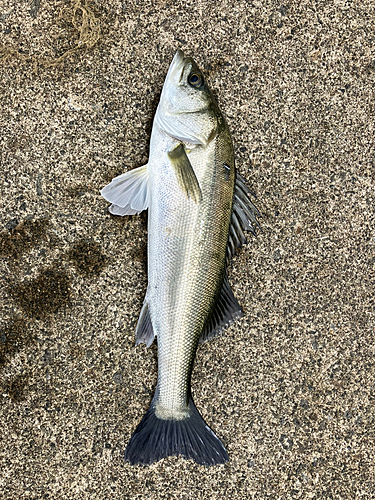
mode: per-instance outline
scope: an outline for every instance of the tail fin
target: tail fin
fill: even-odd
[[[164,420],[157,417],[155,413],[155,407],[152,403],[148,410],[132,436],[125,451],[125,459],[132,464],[148,465],[168,456],[175,455],[180,455],[187,459],[191,458],[200,464],[208,466],[225,463],[228,459],[228,455],[222,443],[214,433],[206,424],[190,398],[189,402],[190,414],[183,420]]]

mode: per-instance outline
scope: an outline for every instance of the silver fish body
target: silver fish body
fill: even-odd
[[[220,441],[205,423],[195,407],[190,394],[190,379],[198,342],[217,335],[243,313],[231,291],[226,276],[226,265],[232,254],[245,240],[243,231],[254,229],[258,212],[248,198],[249,192],[241,177],[236,177],[231,137],[226,123],[196,63],[178,50],[168,71],[152,131],[148,164],[118,177],[102,190],[102,195],[112,203],[110,211],[117,215],[134,214],[148,207],[148,286],[136,333],[136,343],[144,342],[149,346],[156,335],[158,344],[158,379],[156,391],[149,410],[132,436],[124,456],[131,463],[148,464],[169,455],[181,455],[207,465],[222,463],[229,459],[227,453]]]
[[[160,133],[156,129],[151,140],[151,146],[155,140],[154,152],[150,155],[151,163],[154,158],[163,167],[150,170],[150,182],[156,195],[151,198],[149,221],[149,244],[148,248],[149,270],[149,283],[146,297],[154,330],[158,340],[158,393],[155,399],[156,411],[168,418],[181,418],[188,410],[187,406],[191,371],[198,341],[223,280],[227,240],[230,220],[234,180],[233,157],[229,135],[226,126],[222,133],[225,148],[220,148],[221,142],[217,136],[206,148],[198,146],[188,154],[203,196],[198,204],[182,192],[178,185],[166,152],[175,147],[175,139],[169,137],[160,142]]]

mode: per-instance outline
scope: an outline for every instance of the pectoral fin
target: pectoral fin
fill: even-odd
[[[149,185],[149,177],[146,163],[146,165],[127,172],[115,178],[106,186],[101,191],[101,195],[112,204],[109,208],[110,213],[114,215],[133,215],[139,213],[148,208],[150,192]]]
[[[182,143],[181,143],[176,147],[167,153],[175,173],[180,189],[186,194],[187,198],[191,198],[196,203],[200,202],[202,198],[201,190],[196,176]]]

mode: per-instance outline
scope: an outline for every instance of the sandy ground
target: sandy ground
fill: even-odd
[[[375,269],[374,166],[375,10],[373,1],[229,2],[97,1],[89,4],[82,0],[58,2],[1,0],[0,5],[1,234],[0,351],[1,387],[0,499],[30,499],[335,499],[374,498],[374,390],[374,275]],[[152,120],[169,63],[178,47],[194,57],[203,69],[233,132],[237,167],[257,195],[257,204],[263,215],[263,231],[243,248],[230,267],[230,281],[246,315],[219,338],[199,348],[193,376],[193,393],[197,408],[226,445],[231,460],[223,466],[207,468],[174,456],[146,468],[129,466],[122,458],[127,441],[150,403],[156,380],[157,347],[134,346],[134,330],[146,288],[146,215],[118,218],[110,216],[98,190],[123,171],[146,163]]]

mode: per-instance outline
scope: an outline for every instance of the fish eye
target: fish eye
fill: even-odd
[[[203,78],[200,74],[194,73],[193,73],[189,75],[188,79],[188,83],[192,86],[196,88],[200,88],[203,83]]]

